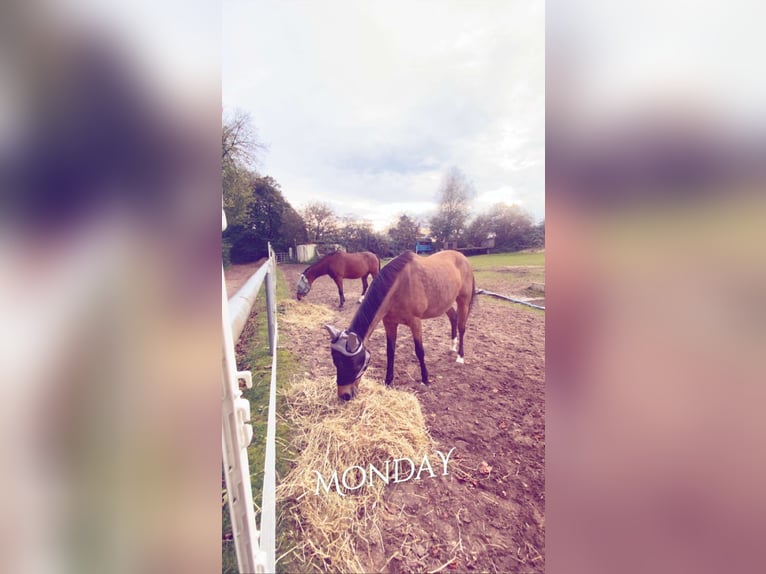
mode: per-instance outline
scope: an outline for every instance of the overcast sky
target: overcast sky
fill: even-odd
[[[536,221],[544,219],[544,2],[540,0],[500,0],[485,2],[285,2],[224,0],[222,81],[224,109],[248,111],[267,150],[262,156],[258,170],[277,179],[288,201],[297,209],[314,200],[328,202],[340,216],[353,215],[370,220],[379,230],[402,212],[421,217],[434,211],[440,182],[450,165],[460,168],[477,189],[473,210],[480,211],[497,202],[516,203],[527,209]]]

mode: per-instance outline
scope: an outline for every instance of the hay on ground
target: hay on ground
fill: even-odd
[[[328,493],[321,489],[317,496],[317,470],[328,480],[335,470],[339,477],[346,468],[356,465],[366,468],[372,464],[381,469],[387,460],[406,457],[415,461],[432,452],[432,441],[427,431],[419,402],[412,393],[386,388],[382,385],[370,382],[376,378],[368,374],[361,383],[357,397],[349,402],[339,403],[334,377],[294,381],[285,393],[293,436],[291,449],[298,454],[295,465],[277,489],[278,504],[294,533],[292,559],[304,562],[306,572],[317,568],[325,571],[348,572],[370,571],[372,565],[363,563],[370,540],[380,541],[380,531],[376,528],[377,516],[383,506],[382,497],[386,486],[380,479],[342,497],[333,489]]]
[[[286,299],[280,301],[277,306],[277,311],[279,315],[278,320],[280,325],[302,329],[312,328],[331,321],[334,316],[334,312],[325,305],[318,305],[293,299]]]

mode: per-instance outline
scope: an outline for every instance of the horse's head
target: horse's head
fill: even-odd
[[[331,337],[331,355],[336,368],[336,378],[338,397],[344,400],[349,400],[357,394],[358,385],[370,362],[370,354],[357,334],[346,330],[340,331],[329,325],[325,326]]]
[[[311,288],[311,284],[304,274],[301,274],[298,280],[296,290],[297,294],[297,298],[299,301],[308,294]]]

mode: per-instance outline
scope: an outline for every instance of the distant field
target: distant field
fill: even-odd
[[[544,295],[528,290],[531,283],[545,283],[545,251],[532,252],[500,253],[496,254],[472,256],[468,258],[473,268],[477,289],[484,289],[510,296],[526,298],[539,298],[535,302],[539,304],[544,304]],[[381,260],[384,267],[392,258]],[[506,303],[499,301],[494,301],[501,305]]]
[[[544,305],[544,295],[530,290],[530,284],[535,283],[545,283],[545,252],[539,252],[533,253],[525,252],[519,253],[505,253],[475,256],[469,258],[473,268],[477,288],[491,291],[509,296],[526,299],[534,298],[536,304]],[[494,300],[493,303],[512,304]]]
[[[528,252],[508,253],[502,253],[487,255],[483,255],[468,257],[474,270],[492,270],[501,267],[526,266],[537,266],[544,267],[545,263],[545,253],[541,251],[532,253]],[[381,261],[384,266],[394,258],[384,258]]]
[[[482,270],[494,270],[500,267],[527,266],[537,266],[544,267],[545,263],[545,252],[539,252],[531,253],[527,252],[522,252],[518,253],[502,253],[487,255],[474,256],[469,258],[473,268],[477,271]]]

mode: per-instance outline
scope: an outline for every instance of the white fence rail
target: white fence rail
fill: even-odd
[[[276,317],[276,262],[274,253],[269,244],[269,258],[229,301],[226,297],[225,280],[222,273],[223,390],[222,423],[222,445],[224,472],[236,554],[240,573],[262,573],[275,571],[275,533],[276,523],[275,500],[275,455],[277,348],[278,335]],[[250,421],[250,403],[242,396],[238,381],[243,380],[248,388],[253,387],[250,371],[237,371],[234,346],[247,321],[260,288],[265,284],[269,342],[269,348],[272,358],[268,411],[260,533],[256,527],[247,453],[247,447],[252,440],[253,430]]]

